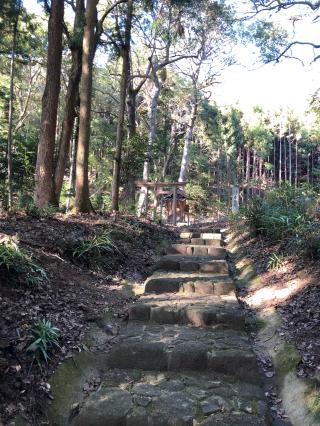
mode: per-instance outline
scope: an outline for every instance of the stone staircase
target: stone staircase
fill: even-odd
[[[145,426],[247,425],[257,426],[270,424],[268,409],[265,401],[256,360],[245,330],[245,316],[235,296],[233,281],[230,277],[222,235],[219,231],[202,233],[183,232],[179,243],[171,246],[166,256],[162,257],[155,266],[153,275],[145,281],[145,294],[130,308],[128,325],[119,336],[106,360],[108,368],[100,388],[88,397],[77,416],[72,420],[72,424],[78,426]]]

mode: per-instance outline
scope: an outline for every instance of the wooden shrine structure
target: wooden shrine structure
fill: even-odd
[[[154,206],[154,215],[158,205],[158,201],[160,197],[160,220],[162,220],[162,215],[163,205],[165,205],[167,212],[167,216],[170,221],[174,225],[176,225],[178,219],[182,221],[187,217],[189,223],[189,207],[186,202],[187,198],[182,188],[186,185],[186,182],[154,182],[136,181],[136,188],[145,190],[147,194],[147,201],[148,199],[148,194],[150,189],[154,194],[155,203]],[[148,201],[146,207],[146,212],[148,209]]]

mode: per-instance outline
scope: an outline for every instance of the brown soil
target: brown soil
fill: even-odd
[[[126,319],[128,302],[132,301],[133,296],[126,296],[119,290],[126,281],[142,282],[147,274],[149,266],[153,264],[156,256],[161,253],[155,250],[162,245],[164,240],[172,240],[176,238],[173,230],[131,217],[123,217],[114,222],[108,217],[99,215],[77,216],[56,216],[52,218],[35,218],[22,215],[0,216],[0,234],[17,235],[20,241],[19,246],[29,252],[36,263],[44,268],[48,276],[48,281],[40,286],[26,286],[23,277],[11,276],[6,269],[0,267],[0,419],[8,425],[16,415],[20,414],[34,424],[40,409],[39,400],[50,396],[49,378],[57,366],[63,359],[71,357],[73,353],[85,349],[80,342],[92,322],[108,310],[114,317]],[[33,326],[38,319],[47,319],[60,329],[59,343],[61,350],[56,349],[51,351],[48,366],[43,362],[41,370],[31,353],[25,351],[31,340]],[[83,241],[107,229],[112,231],[112,236],[116,249],[95,262],[95,258],[89,262],[76,261],[72,254],[74,249]]]

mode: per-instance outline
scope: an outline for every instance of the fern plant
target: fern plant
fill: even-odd
[[[275,254],[277,253],[273,253],[268,259],[268,265],[267,263],[268,269],[269,270],[279,269],[283,266],[284,260],[284,256],[280,254],[280,255]]]
[[[43,319],[38,321],[32,331],[33,335],[33,340],[31,344],[26,348],[27,352],[33,352],[35,359],[37,359],[39,366],[41,358],[48,364],[50,350],[54,347],[60,348],[58,341],[60,332],[60,330],[56,327],[48,320]]]

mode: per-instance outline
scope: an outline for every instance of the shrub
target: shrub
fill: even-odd
[[[19,248],[17,242],[14,238],[9,238],[0,243],[0,267],[5,268],[10,274],[21,277],[28,285],[42,284],[47,278],[46,272],[39,266],[33,262],[32,257],[28,255],[25,251]]]
[[[37,360],[39,365],[42,357],[47,364],[50,357],[49,356],[49,352],[54,346],[60,348],[58,343],[59,335],[60,330],[56,327],[52,325],[50,321],[43,319],[37,322],[34,327],[32,331],[33,335],[33,340],[31,344],[26,348],[27,352],[33,352],[34,356]]]

